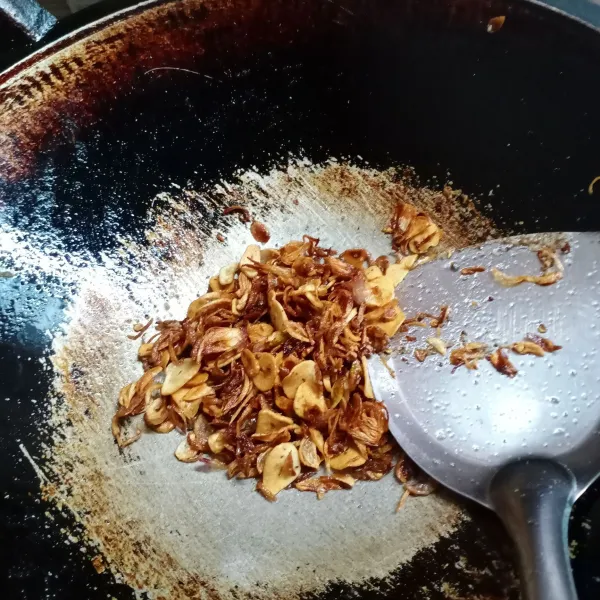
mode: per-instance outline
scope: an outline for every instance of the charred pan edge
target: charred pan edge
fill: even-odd
[[[479,27],[504,4],[498,1],[496,8],[478,0],[436,0],[422,4],[401,0],[393,4],[384,1],[378,6],[367,0],[347,0],[343,8],[325,0],[299,0],[289,3],[260,0],[187,0],[183,2],[144,3],[81,29],[44,48],[0,75],[0,168],[4,178],[15,180],[27,175],[35,167],[35,158],[47,139],[60,142],[65,123],[69,132],[94,120],[104,105],[115,101],[120,95],[129,91],[146,72],[157,67],[201,68],[207,73],[221,71],[239,56],[268,47],[285,46],[313,38],[321,31],[342,28],[350,35],[370,22],[409,21],[426,20],[444,25],[457,24]]]
[[[285,43],[312,30],[310,11],[319,8],[318,3],[303,2],[289,7],[257,0],[190,0],[186,2],[172,2],[148,8],[139,7],[116,21],[104,21],[58,41],[5,73],[0,80],[0,104],[4,107],[0,117],[0,167],[4,176],[12,181],[26,175],[33,169],[36,154],[47,138],[59,139],[65,122],[71,131],[92,121],[105,103],[114,101],[150,69],[166,66],[197,68],[201,57],[204,70],[222,69],[222,58],[226,53],[229,58],[248,53],[264,44]],[[269,21],[278,25],[272,27],[265,26]]]

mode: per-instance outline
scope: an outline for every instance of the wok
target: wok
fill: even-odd
[[[152,554],[147,540],[139,540],[137,563],[127,563],[101,530],[94,532],[102,547],[78,549],[90,516],[72,509],[68,477],[56,482],[45,464],[52,433],[44,424],[52,415],[55,379],[47,358],[54,353],[53,340],[70,318],[83,282],[98,274],[126,239],[151,249],[169,273],[185,258],[187,267],[217,261],[246,240],[243,227],[223,221],[222,210],[232,197],[221,193],[206,194],[179,216],[184,223],[176,238],[196,251],[188,255],[171,239],[159,248],[143,235],[161,191],[209,189],[234,180],[239,172],[267,173],[271,169],[286,169],[293,156],[319,163],[331,158],[382,171],[397,165],[413,166],[421,181],[438,187],[451,180],[477,200],[479,208],[501,231],[596,230],[600,225],[598,193],[588,194],[587,185],[600,173],[597,138],[600,132],[599,85],[594,75],[600,56],[598,7],[587,3],[568,4],[576,18],[534,3],[472,0],[345,0],[342,4],[325,0],[184,0],[180,2],[146,2],[115,13],[116,4],[104,3],[55,26],[38,12],[25,28],[42,39],[33,45],[4,21],[4,40],[13,50],[0,77],[0,271],[0,366],[3,382],[0,447],[2,451],[2,565],[6,598],[134,597],[130,585],[152,589],[152,578],[140,566]],[[329,580],[327,566],[315,573],[315,587],[272,586],[269,577],[259,582],[264,595],[343,597],[458,598],[516,599],[511,546],[490,514],[469,505],[461,505],[468,518],[410,551],[390,570],[363,567],[376,559],[388,566],[394,542],[414,535],[405,516],[394,522],[384,545],[375,535],[364,548],[334,547],[331,554],[351,553],[366,575],[359,581]],[[256,208],[281,240],[312,232],[332,241],[371,243],[382,215],[373,208],[377,190],[345,203],[351,192],[337,179],[338,202],[309,205],[295,197],[265,193]],[[598,485],[579,502],[571,526],[575,576],[580,598],[597,598],[600,591],[596,556],[600,549]],[[352,506],[351,493],[328,504],[256,506],[276,519],[283,515],[347,513],[365,517],[343,526],[360,528],[370,521],[384,523],[372,505]],[[170,597],[216,597],[248,562],[223,570],[219,581],[190,577]],[[324,548],[334,538],[332,521],[309,522],[306,531]],[[90,560],[108,549],[107,559],[126,584],[95,571]],[[188,529],[163,534],[206,543],[193,522]],[[63,501],[61,512],[40,501],[40,479],[46,494]],[[504,27],[492,35],[486,31],[489,18],[506,15]],[[85,386],[93,371],[69,371],[75,386]],[[409,520],[427,522],[429,513],[413,503]],[[96,408],[93,397],[79,416],[93,421]],[[223,531],[249,513],[224,515]],[[132,457],[115,452],[114,463],[129,469]],[[162,556],[165,572],[179,568],[171,555]],[[227,244],[217,247],[214,233],[227,230]],[[132,284],[139,283],[134,260],[128,266]],[[110,286],[97,305],[110,301]],[[260,571],[260,556],[247,559]],[[135,538],[136,521],[126,523]],[[97,478],[97,488],[111,483]],[[145,471],[161,468],[150,462]]]

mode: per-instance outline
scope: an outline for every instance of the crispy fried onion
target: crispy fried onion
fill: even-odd
[[[467,369],[474,370],[478,369],[478,361],[485,358],[487,346],[483,343],[477,342],[468,342],[462,346],[451,351],[450,356],[450,363],[456,367],[465,366]]]
[[[245,223],[252,221],[249,211],[246,207],[239,205],[230,206],[223,210],[223,215],[227,215],[235,212],[240,213],[240,220]]]
[[[528,334],[524,343],[537,345],[540,348],[545,352],[552,353],[562,348],[562,346],[557,345],[549,339],[536,334]]]
[[[451,352],[450,357],[451,364],[457,368],[464,365],[469,369],[477,369],[479,360],[486,358],[498,372],[511,378],[515,376],[518,371],[506,354],[507,349],[519,355],[525,355],[544,356],[546,352],[550,353],[560,350],[562,346],[557,345],[548,339],[536,334],[528,334],[525,339],[507,346],[498,348],[492,351],[488,351],[487,347],[484,343],[473,342],[467,343]]]
[[[432,479],[422,471],[419,468],[409,457],[402,453],[395,467],[394,471],[395,475],[399,482],[403,484],[405,489],[405,494],[402,495],[396,510],[400,510],[406,501],[407,495],[420,496],[425,496],[429,495],[435,491],[438,485],[436,481]]]
[[[564,267],[553,249],[545,247],[536,252],[541,265],[542,271],[542,275],[509,275],[495,268],[490,269],[495,281],[506,287],[513,287],[526,282],[535,284],[541,286],[546,286],[554,284],[563,278]]]
[[[322,499],[327,492],[333,490],[351,489],[356,481],[351,475],[338,473],[331,476],[312,477],[298,481],[294,484],[295,488],[301,491],[315,492],[318,500]]]
[[[140,379],[122,388],[112,430],[120,447],[134,442],[141,434],[125,439],[121,430],[124,419],[144,413],[145,426],[161,434],[176,429],[185,435],[174,454],[182,462],[200,461],[225,469],[229,478],[257,478],[257,490],[270,501],[286,487],[315,492],[319,498],[329,490],[348,489],[357,480],[378,480],[391,470],[396,445],[388,436],[388,414],[383,404],[375,400],[367,368],[367,357],[384,350],[405,320],[393,291],[413,266],[415,254],[438,243],[440,231],[415,209],[412,223],[396,222],[403,229],[402,247],[414,253],[393,265],[385,256],[373,261],[365,249],[351,249],[338,256],[334,250],[321,248],[318,240],[307,235],[276,250],[249,245],[238,262],[226,265],[210,280],[208,292],[191,302],[184,320],[157,321],[155,336],[140,346],[138,356],[145,371]],[[431,317],[441,325],[447,314],[444,310],[439,317]],[[328,474],[318,474],[323,466]]]
[[[384,231],[392,235],[392,247],[403,254],[425,254],[429,249],[438,245],[441,238],[441,231],[425,212],[421,211],[416,207],[400,200],[396,206],[389,225]]]
[[[515,376],[518,372],[515,366],[511,362],[508,358],[505,352],[502,348],[497,348],[491,355],[487,357],[488,359],[497,371],[511,378]]]

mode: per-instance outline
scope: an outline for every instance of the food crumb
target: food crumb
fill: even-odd
[[[572,540],[570,544],[569,545],[569,555],[571,559],[575,559],[577,554],[578,548],[578,544],[576,540]]]
[[[410,493],[408,490],[404,490],[398,503],[396,507],[396,508],[395,512],[399,512],[403,507],[408,499],[410,495]]]
[[[443,340],[438,337],[431,337],[426,340],[429,345],[439,354],[443,356],[446,354],[447,349],[446,344]]]
[[[239,205],[233,205],[228,207],[223,211],[223,215],[227,215],[233,213],[240,213],[240,218],[241,222],[245,223],[249,223],[252,219],[250,215],[249,210],[243,206]]]
[[[222,243],[225,242],[225,236],[221,233],[217,233],[216,238],[218,241]]]
[[[106,567],[101,556],[97,554],[92,560],[92,564],[97,573],[99,574],[103,573],[106,569]]]
[[[485,270],[485,268],[481,266],[473,266],[471,267],[466,267],[462,269],[461,268],[460,274],[465,276],[467,275],[471,275],[477,273],[486,271]]]
[[[453,350],[450,354],[450,364],[457,368],[463,365],[468,369],[473,370],[478,370],[477,362],[485,357],[486,345],[478,342],[470,342],[459,348]]]
[[[597,182],[600,181],[600,176],[596,176],[591,182],[588,187],[588,193],[589,195],[593,195],[594,191],[594,187]]]
[[[518,371],[510,361],[505,353],[502,348],[498,348],[488,357],[488,359],[497,371],[511,378],[515,376]]]
[[[539,333],[541,333],[543,334],[547,332],[547,328],[544,324],[540,324],[537,329]]]
[[[487,33],[495,33],[500,30],[503,26],[505,22],[506,18],[505,16],[496,16],[489,19],[487,26]]]
[[[427,357],[431,354],[431,350],[428,348],[424,349],[415,349],[414,354],[415,358],[420,362],[424,362]]]
[[[250,230],[253,237],[256,241],[263,244],[268,242],[270,238],[270,233],[266,226],[262,223],[257,221],[253,221]]]
[[[525,339],[534,343],[538,345],[546,352],[554,352],[558,350],[562,349],[562,346],[556,344],[547,338],[542,337],[534,334],[528,334]]]

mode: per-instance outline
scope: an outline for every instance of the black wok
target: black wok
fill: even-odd
[[[472,0],[347,0],[341,4],[327,0],[184,0],[180,2],[147,2],[116,15],[117,4],[106,2],[52,28],[31,46],[24,35],[3,23],[6,70],[0,76],[0,272],[0,368],[4,388],[0,396],[0,435],[2,492],[1,560],[5,598],[132,598],[131,588],[93,570],[87,554],[66,543],[61,529],[74,523],[68,514],[51,513],[40,497],[40,472],[34,469],[46,443],[39,424],[50,412],[45,403],[53,377],[38,360],[49,354],[52,335],[60,327],[77,282],[46,278],[43,268],[23,273],[5,232],[21,232],[20,245],[52,242],[67,261],[84,250],[97,259],[116,248],[123,236],[141,240],[141,225],[157,192],[173,186],[201,187],[232,177],[237,169],[265,170],[286,163],[289,153],[318,161],[349,158],[380,169],[401,164],[413,166],[422,181],[439,185],[450,180],[479,200],[480,209],[501,229],[519,232],[599,229],[598,193],[588,194],[588,185],[600,172],[600,87],[596,73],[600,58],[600,34],[592,26],[534,3]],[[333,597],[478,598],[501,600],[518,597],[511,564],[512,549],[492,516],[468,505],[471,518],[453,534],[418,552],[385,581],[355,586],[332,581],[324,595]],[[600,506],[597,484],[579,503],[570,529],[575,550],[573,566],[581,600],[599,598]],[[217,197],[215,208],[197,214],[212,233],[222,224]],[[580,18],[599,24],[600,16],[595,6],[582,3],[572,6]],[[486,31],[489,18],[506,15],[504,27],[493,35]]]

